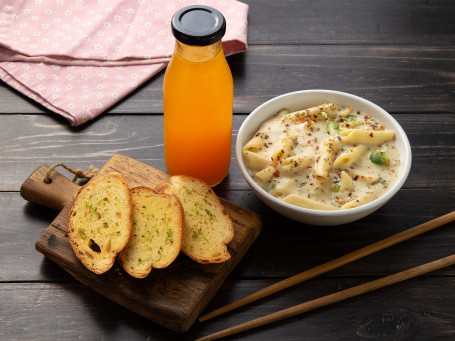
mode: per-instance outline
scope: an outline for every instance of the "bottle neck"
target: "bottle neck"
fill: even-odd
[[[221,40],[210,45],[204,46],[193,46],[184,44],[176,40],[175,48],[174,53],[176,53],[184,59],[191,62],[205,62],[214,58],[218,53],[222,52],[222,47]]]

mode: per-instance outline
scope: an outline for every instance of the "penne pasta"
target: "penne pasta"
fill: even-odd
[[[377,193],[371,193],[360,196],[359,198],[350,201],[342,206],[341,205],[341,209],[347,209],[357,207],[369,202],[370,202],[378,198],[378,197]]]
[[[268,181],[272,177],[274,172],[275,172],[275,168],[273,166],[269,166],[256,173],[256,177],[264,181]]]
[[[294,184],[291,180],[287,179],[286,179],[278,181],[272,190],[269,191],[270,194],[277,197],[281,197],[286,196],[291,193],[294,192]]]
[[[348,191],[353,187],[353,183],[352,179],[346,172],[342,171],[341,174],[341,186],[340,190],[343,191]]]
[[[342,206],[341,207],[342,211],[343,210],[351,208],[354,208],[360,206],[361,204],[359,200],[352,200],[348,202]]]
[[[293,144],[293,140],[290,136],[289,134],[283,134],[277,145],[275,147],[271,158],[274,166],[276,167],[279,162],[283,159],[288,158],[286,157],[290,156],[291,150]]]
[[[350,149],[348,149],[342,152],[336,159],[333,164],[333,167],[338,168],[348,168],[359,159],[364,154],[367,149],[368,148],[364,145],[358,145]]]
[[[315,121],[324,120],[328,117],[333,119],[338,117],[337,106],[332,103],[327,104],[323,104],[323,105],[310,108],[290,113],[282,118],[283,122],[288,123],[294,123],[294,124],[303,122],[308,121]]]
[[[384,125],[371,116],[349,107],[342,107],[332,103],[328,103],[294,112],[284,109],[263,123],[255,136],[245,144],[242,151],[245,164],[254,181],[271,195],[293,205],[320,210],[347,209],[359,206],[373,200],[387,191],[389,185],[393,183],[399,174],[400,158],[393,131],[384,129]]]
[[[284,109],[280,110],[277,114],[277,118],[278,118],[288,115],[290,112],[290,110],[288,109]]]
[[[374,144],[379,145],[392,140],[395,138],[395,132],[390,130],[375,131],[363,129],[347,129],[340,134],[344,137],[340,138],[342,142],[348,144],[365,144],[369,145]]]
[[[245,146],[243,148],[244,151],[256,152],[260,150],[258,149],[261,149],[265,142],[264,141],[264,137],[263,139],[262,134],[256,134],[253,138],[249,140]]]
[[[243,151],[243,158],[247,167],[253,170],[258,170],[263,169],[268,166],[272,164],[272,163],[271,159],[261,154],[256,153],[247,151]]]
[[[288,172],[292,171],[296,172],[306,168],[314,162],[314,156],[308,153],[303,153],[301,154],[292,156],[284,159],[280,161],[276,168],[281,172]]]
[[[322,177],[327,177],[332,166],[333,161],[335,156],[338,151],[338,138],[330,137],[325,140],[320,148],[321,151],[315,167],[315,175]]]
[[[343,109],[339,112],[339,115],[343,117],[347,117],[352,111],[352,107],[348,106],[350,107],[347,107]]]
[[[337,210],[338,208],[336,206],[320,202],[312,199],[306,198],[300,195],[296,194],[289,194],[289,195],[283,198],[283,201],[290,204],[306,208],[320,210]]]
[[[363,181],[370,184],[375,182],[379,181],[379,176],[375,174],[369,174],[365,172],[354,171],[353,174],[355,180],[358,181]]]

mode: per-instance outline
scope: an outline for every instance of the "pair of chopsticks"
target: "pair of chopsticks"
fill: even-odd
[[[299,314],[369,292],[427,273],[455,264],[455,253],[453,255],[394,274],[316,299],[240,324],[201,338],[195,341],[205,341],[214,340],[279,321]],[[232,303],[199,317],[200,323],[273,294],[332,270],[414,237],[446,224],[455,220],[455,211],[452,212],[377,242],[338,258],[283,280]]]

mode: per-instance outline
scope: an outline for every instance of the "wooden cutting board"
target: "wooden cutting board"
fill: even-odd
[[[50,185],[43,182],[49,167],[43,166],[35,170],[21,187],[21,194],[26,200],[62,211],[35,243],[36,249],[55,262],[81,282],[122,306],[148,319],[177,332],[183,332],[189,329],[224,281],[255,240],[261,230],[261,219],[257,214],[221,198],[222,203],[233,221],[235,234],[228,247],[232,259],[224,263],[204,265],[195,262],[182,253],[167,269],[153,269],[149,276],[143,279],[137,279],[130,276],[116,263],[110,271],[102,275],[97,275],[86,269],[74,254],[68,240],[67,231],[67,221],[68,211],[79,187],[62,175],[55,171],[52,172]],[[120,154],[116,154],[104,165],[93,179],[113,171],[124,173],[130,187],[145,186],[153,188],[159,183],[169,179],[169,175],[152,167]]]

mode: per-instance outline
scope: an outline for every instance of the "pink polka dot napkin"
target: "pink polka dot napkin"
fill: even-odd
[[[247,21],[248,5],[233,0],[0,0],[0,79],[47,108],[67,118],[72,125],[79,125],[97,116],[161,70],[166,67],[174,48],[174,38],[171,32],[170,22],[173,15],[177,10],[188,5],[201,4],[216,8],[226,17],[227,31],[223,39],[224,51],[226,55],[247,51]]]

